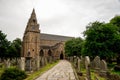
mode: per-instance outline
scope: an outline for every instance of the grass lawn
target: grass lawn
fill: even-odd
[[[25,80],[33,80],[42,74],[46,71],[50,69],[58,63],[60,61],[57,61],[51,64],[48,64],[42,68],[38,71],[34,72],[28,76]]]
[[[114,74],[120,75],[120,71],[116,71],[112,70],[111,73]]]
[[[0,68],[0,77],[1,75],[4,70],[3,68]]]
[[[120,71],[115,71],[114,68],[114,66],[118,63],[114,62],[110,64],[108,64],[108,67],[111,73],[114,74],[120,75]]]
[[[3,64],[0,63],[0,77],[2,73],[4,71],[4,67]]]

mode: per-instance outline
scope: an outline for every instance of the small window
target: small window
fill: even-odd
[[[34,50],[35,49],[31,50],[34,51]]]
[[[30,56],[30,52],[28,52],[27,56]]]
[[[34,24],[36,21],[34,18],[33,20]]]

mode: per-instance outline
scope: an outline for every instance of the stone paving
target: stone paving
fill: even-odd
[[[51,69],[46,72],[42,75],[35,80],[76,80],[74,73],[74,72],[71,65],[68,61],[64,60],[61,60],[58,64]]]

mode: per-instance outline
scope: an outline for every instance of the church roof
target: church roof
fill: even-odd
[[[75,38],[73,37],[65,36],[57,35],[49,34],[41,33],[40,38],[40,39],[47,40],[54,40],[61,41],[65,41]]]

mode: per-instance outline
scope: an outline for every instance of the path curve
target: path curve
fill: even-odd
[[[60,62],[51,69],[46,72],[36,79],[37,80],[76,80],[75,77],[74,72],[72,68],[72,65],[70,64],[71,63],[65,60],[61,60]]]

